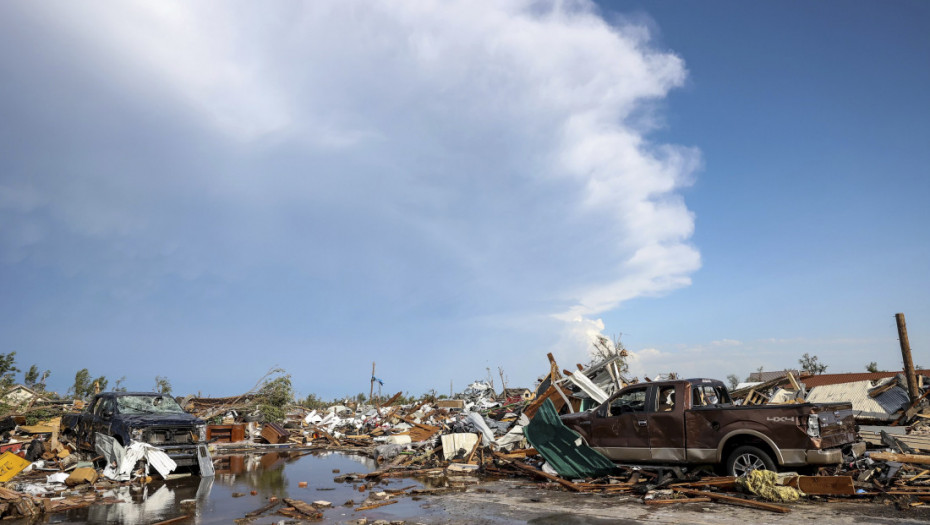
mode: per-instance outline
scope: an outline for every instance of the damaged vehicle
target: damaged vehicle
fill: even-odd
[[[608,398],[604,403],[585,412],[561,415],[562,423],[580,434],[588,444],[615,462],[665,464],[711,464],[723,467],[727,475],[739,476],[751,470],[777,470],[782,467],[799,467],[841,464],[845,454],[858,458],[865,450],[866,444],[858,440],[850,403],[743,406],[734,405],[724,384],[714,379],[691,379],[629,385]]]
[[[162,450],[180,467],[192,467],[195,472],[201,472],[201,455],[209,459],[206,444],[206,425],[204,421],[186,412],[171,396],[150,392],[109,392],[97,394],[82,412],[62,416],[60,430],[62,438],[73,443],[79,450],[94,451],[97,433],[113,437],[121,446],[127,446],[133,441],[145,442]]]

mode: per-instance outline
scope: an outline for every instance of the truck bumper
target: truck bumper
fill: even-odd
[[[842,462],[843,455],[841,449],[837,448],[833,449],[822,450],[818,449],[806,451],[806,459],[808,464],[816,465],[833,464],[838,464]]]
[[[196,445],[170,445],[166,446],[158,446],[158,448],[165,452],[179,467],[184,466],[191,466],[198,465],[197,449]]]

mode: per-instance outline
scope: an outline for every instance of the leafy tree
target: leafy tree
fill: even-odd
[[[15,374],[20,371],[15,365],[15,358],[16,352],[14,351],[7,354],[0,354],[0,387],[7,388],[13,385],[15,381]]]
[[[307,395],[305,399],[300,402],[301,405],[307,408],[312,409],[321,409],[329,406],[329,403],[320,398],[315,394],[312,393]]]
[[[116,379],[113,389],[114,392],[126,392],[127,388],[123,385],[126,380],[126,376],[121,376],[117,381]]]
[[[24,384],[28,387],[32,388],[39,380],[39,371],[37,365],[33,364],[25,374],[24,377]]]
[[[294,401],[294,392],[291,380],[291,376],[282,370],[276,372],[283,374],[277,377],[267,379],[262,385],[256,395],[258,402],[258,409],[263,418],[267,422],[280,422],[284,420],[286,406]]]
[[[155,381],[155,385],[154,390],[161,394],[169,395],[172,391],[172,387],[169,381],[166,377],[156,376]]]
[[[815,375],[822,374],[828,367],[828,366],[820,362],[817,356],[811,356],[806,352],[799,361],[802,371],[810,375]]]
[[[68,392],[73,394],[76,398],[84,399],[85,398],[89,390],[92,390],[92,384],[90,380],[90,374],[89,369],[85,368],[80,370],[76,373],[74,383]]]
[[[877,363],[873,361],[866,365],[866,370],[871,373],[876,373],[880,371],[878,368]]]
[[[729,381],[730,389],[735,389],[736,387],[740,382],[739,378],[735,374],[731,374],[727,376],[727,380]]]
[[[99,392],[105,391],[108,383],[104,375],[92,380],[88,369],[84,368],[77,372],[75,376],[75,381],[73,385],[69,390],[76,398],[85,399]]]

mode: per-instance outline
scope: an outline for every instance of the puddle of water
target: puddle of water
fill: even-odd
[[[375,461],[363,456],[332,453],[302,455],[298,452],[274,452],[262,455],[217,457],[217,473],[214,479],[192,477],[153,483],[145,487],[120,487],[110,493],[124,502],[109,505],[98,505],[50,516],[47,522],[67,524],[80,523],[143,525],[188,515],[192,518],[181,523],[203,524],[228,523],[266,505],[271,496],[297,499],[310,503],[320,500],[330,501],[334,507],[323,510],[323,523],[340,523],[364,517],[371,519],[404,520],[440,512],[422,507],[408,496],[398,497],[398,503],[367,511],[353,512],[354,508],[361,505],[371,491],[395,490],[406,487],[423,488],[422,482],[408,478],[389,478],[360,492],[361,482],[334,482],[335,477],[341,474],[370,472],[376,468]],[[256,525],[276,523],[286,518],[273,512],[250,521]],[[307,482],[307,487],[299,487],[300,482]],[[350,500],[354,501],[354,505],[344,506]]]

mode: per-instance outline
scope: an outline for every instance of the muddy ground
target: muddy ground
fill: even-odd
[[[483,483],[464,492],[424,498],[423,507],[435,513],[412,520],[426,525],[486,524],[493,525],[524,523],[536,525],[562,524],[573,525],[628,525],[661,523],[722,525],[827,523],[834,524],[902,524],[925,525],[930,522],[930,509],[925,506],[915,507],[902,511],[891,504],[886,505],[861,501],[833,503],[825,502],[808,502],[789,504],[791,513],[781,514],[717,503],[695,503],[661,507],[646,506],[639,498],[628,496],[605,496],[590,494],[576,494],[532,486],[521,480]]]

